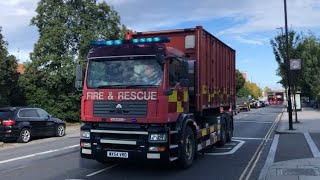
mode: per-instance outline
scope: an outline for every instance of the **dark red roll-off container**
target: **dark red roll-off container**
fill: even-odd
[[[185,53],[188,60],[195,60],[195,86],[194,88],[196,96],[196,111],[200,112],[205,109],[212,108],[216,108],[221,106],[228,107],[230,104],[235,105],[236,88],[235,87],[235,50],[230,47],[208,32],[209,31],[204,30],[202,26],[198,26],[194,28],[174,30],[162,31],[138,32],[133,33],[133,38],[150,37],[155,37],[164,36],[169,37],[170,41],[169,43],[165,43],[166,47],[172,47]]]

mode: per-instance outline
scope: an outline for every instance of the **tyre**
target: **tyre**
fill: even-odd
[[[181,154],[181,156],[179,160],[179,163],[182,168],[186,169],[190,167],[192,165],[195,153],[196,148],[195,147],[195,138],[192,130],[190,126],[187,126],[184,132],[183,131],[182,139]]]
[[[17,142],[22,143],[26,143],[30,140],[31,136],[31,134],[30,129],[26,128],[23,128],[20,132],[19,136],[17,140]]]
[[[56,128],[56,135],[57,137],[61,137],[65,135],[65,126],[63,124],[59,124]]]

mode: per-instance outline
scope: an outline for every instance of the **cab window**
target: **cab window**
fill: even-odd
[[[179,59],[173,58],[170,60],[169,69],[169,85],[170,87],[174,87],[180,80],[181,79],[183,78],[183,61]]]

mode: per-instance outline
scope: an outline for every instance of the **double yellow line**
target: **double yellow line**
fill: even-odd
[[[250,177],[254,169],[255,168],[258,161],[259,160],[262,153],[267,144],[268,140],[269,140],[271,135],[277,124],[281,118],[284,111],[284,108],[280,114],[279,114],[274,122],[267,133],[258,147],[256,151],[249,162],[244,170],[241,175],[239,179],[240,180],[248,180]]]

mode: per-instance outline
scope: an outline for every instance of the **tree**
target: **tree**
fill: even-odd
[[[30,55],[31,61],[26,68],[22,78],[27,96],[27,104],[42,107],[55,116],[65,119],[69,119],[78,120],[80,113],[80,93],[76,91],[74,87],[75,77],[75,67],[78,62],[84,62],[86,56],[90,49],[90,42],[94,40],[113,39],[117,39],[124,35],[125,26],[121,25],[119,15],[106,2],[97,3],[96,0],[39,0],[36,11],[37,15],[31,19],[31,24],[37,27],[40,35],[39,39],[35,45],[33,51]]]
[[[14,102],[13,98],[19,93],[17,93],[18,81],[19,75],[17,71],[17,59],[12,55],[8,55],[7,47],[8,43],[5,41],[3,36],[1,32],[2,28],[0,26],[0,88],[0,105],[15,105]]]
[[[308,87],[309,87],[311,91],[310,96],[313,98],[317,97],[317,96],[320,92],[320,73],[319,75],[320,69],[320,40],[314,34],[310,34],[306,37],[305,37],[303,42],[300,46],[302,50],[301,57],[303,65],[302,68],[303,78],[299,78],[299,79],[303,79],[305,80],[305,84],[303,84],[302,88],[306,88],[308,91]]]
[[[262,93],[261,89],[258,87],[256,83],[248,82],[246,82],[246,84],[251,91],[253,93],[251,94],[254,99],[259,99],[257,98],[261,97]]]
[[[248,96],[253,94],[247,83],[245,83],[243,87],[238,91],[237,96],[237,97],[241,97],[239,98],[243,97],[248,98]]]
[[[270,41],[275,57],[276,60],[278,64],[277,75],[281,77],[283,79],[282,80],[278,82],[281,83],[286,90],[288,88],[287,79],[288,81],[287,74],[286,53],[286,51],[285,34],[280,34]],[[299,58],[299,50],[297,49],[299,45],[302,41],[302,35],[297,34],[294,30],[289,30],[288,35],[288,42],[289,58],[291,59],[295,58]]]
[[[236,92],[237,92],[243,87],[245,83],[245,79],[244,79],[242,74],[237,68],[236,73]]]

